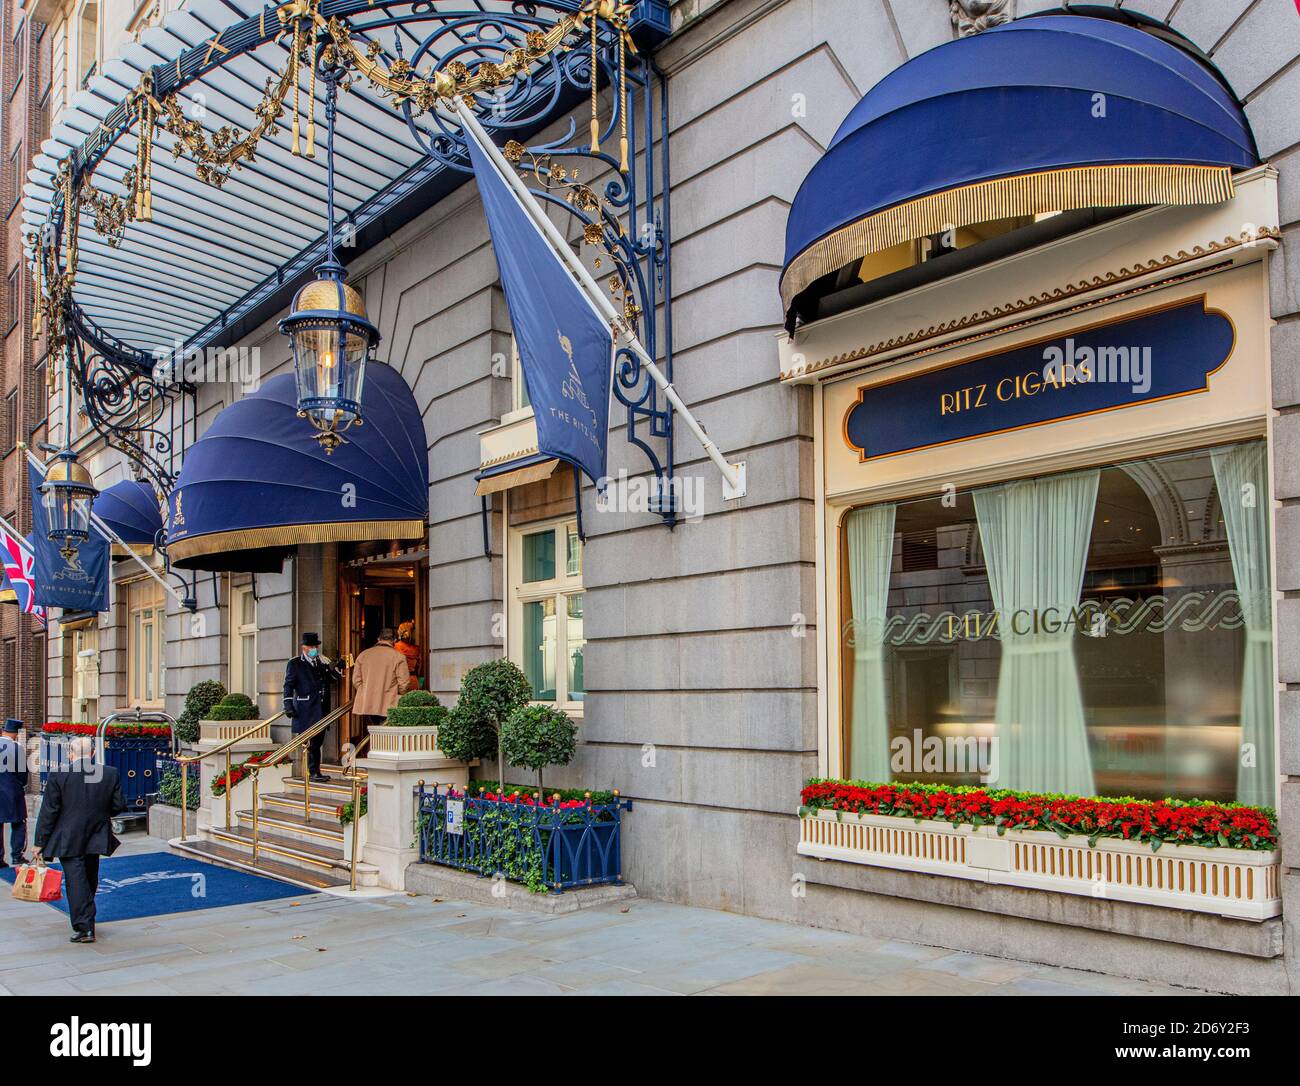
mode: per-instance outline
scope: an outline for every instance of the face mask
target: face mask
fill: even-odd
[[[308,648],[307,654],[309,658],[316,658],[319,654],[319,650],[315,648]]]

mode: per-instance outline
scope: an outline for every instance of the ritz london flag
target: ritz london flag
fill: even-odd
[[[535,415],[539,452],[575,464],[596,484],[606,476],[609,404],[614,335],[520,201],[468,126],[464,130],[486,215],[524,375]]]

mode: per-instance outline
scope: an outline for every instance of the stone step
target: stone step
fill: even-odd
[[[350,881],[350,857],[346,856],[342,847],[332,847],[318,843],[302,841],[279,833],[265,832],[259,827],[258,847],[259,861],[264,855],[274,861],[305,868],[310,871],[344,877]],[[245,853],[251,861],[253,842],[251,830],[212,828],[207,832],[216,843]],[[377,886],[378,868],[359,860],[357,865],[358,885]]]
[[[281,812],[302,814],[304,809],[303,797],[301,793],[274,792],[260,794],[259,799],[263,813],[277,813]],[[317,797],[316,786],[313,786],[310,801],[310,811],[313,817],[325,821],[337,821],[339,807],[345,802],[350,801],[350,792],[346,800],[333,795]]]
[[[264,831],[278,833],[298,840],[313,841],[326,845],[341,846],[344,839],[344,829],[332,815],[328,820],[317,818],[303,819],[300,804],[297,811],[275,809],[264,807],[259,811],[259,833]],[[237,811],[238,828],[252,831],[252,810]]]
[[[285,862],[280,858],[261,856],[254,862],[250,854],[237,848],[210,839],[190,839],[172,842],[171,847],[181,853],[188,854],[218,865],[261,875],[293,885],[313,890],[345,887],[349,885],[349,879],[321,871],[309,870]]]
[[[313,798],[319,795],[328,796],[337,803],[342,803],[350,801],[352,792],[351,782],[336,779],[325,785],[315,781],[311,785],[311,793]],[[284,791],[289,794],[301,797],[305,783],[297,776],[291,776],[283,779],[282,784]],[[332,776],[337,774],[326,774]]]

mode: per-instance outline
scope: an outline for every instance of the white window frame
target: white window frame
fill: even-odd
[[[126,641],[127,646],[128,700],[131,706],[161,708],[165,705],[164,666],[166,638],[166,602],[162,588],[150,579],[133,582],[127,589],[128,607]],[[152,668],[154,687],[152,697],[145,697],[143,670],[146,666]],[[150,641],[148,632],[152,633],[153,660],[140,659]],[[150,590],[149,596],[138,602],[145,588]]]
[[[250,584],[232,587],[230,592],[229,617],[230,644],[229,649],[229,670],[230,678],[229,689],[233,692],[246,693],[257,705],[260,693],[256,671],[258,658],[258,627],[257,600],[253,593],[253,588]],[[246,676],[243,672],[243,649],[245,642],[251,638],[253,647],[254,675]],[[246,599],[253,599],[253,622],[241,623],[239,619]]]
[[[577,520],[574,515],[510,527],[508,565],[509,586],[508,657],[522,668],[523,656],[524,609],[526,604],[550,599],[555,601],[556,642],[555,679],[556,699],[536,702],[558,707],[571,715],[580,716],[583,711],[584,701],[570,699],[568,690],[569,632],[568,599],[575,595],[585,596],[582,572],[584,543],[578,541],[578,572],[572,575],[568,573],[568,541],[570,532],[577,539]],[[527,582],[522,581],[524,537],[547,531],[556,533],[556,577],[545,581]]]

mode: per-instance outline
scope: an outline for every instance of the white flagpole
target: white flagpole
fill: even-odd
[[[479,121],[459,97],[454,97],[453,107],[465,130],[472,135],[514,192],[532,219],[572,272],[597,312],[605,318],[630,350],[638,356],[648,373],[701,444],[709,458],[723,475],[725,499],[742,498],[746,492],[746,462],[730,463],[725,459],[647,351],[537,202],[523,181],[489,137]]]
[[[130,545],[123,542],[116,532],[92,511],[91,520],[93,525],[102,537],[122,547],[127,556],[131,558],[151,577],[168,592],[172,595],[178,604],[183,604],[183,598],[177,590],[166,582],[153,568],[140,557]],[[24,444],[23,449],[29,461],[44,477],[45,465]]]

